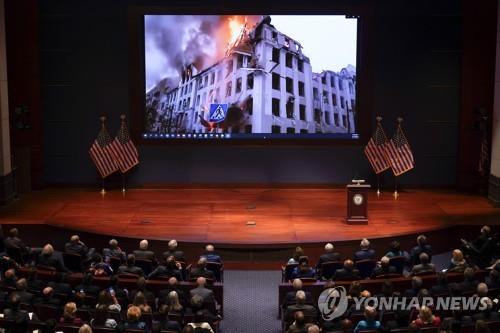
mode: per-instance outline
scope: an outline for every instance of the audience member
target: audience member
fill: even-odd
[[[491,251],[492,244],[492,240],[491,229],[489,226],[484,226],[481,228],[480,235],[474,240],[469,242],[464,239],[461,239],[464,249],[466,253],[472,260],[475,264],[481,268],[483,268],[489,265],[494,251]]]
[[[134,299],[137,292],[142,292],[148,302],[154,302],[155,297],[154,293],[150,291],[147,287],[146,280],[144,277],[139,277],[137,280],[136,285],[136,289],[131,291],[129,295],[129,299],[132,300]]]
[[[467,267],[468,266],[464,258],[462,251],[458,249],[454,249],[452,253],[452,260],[451,258],[450,264],[447,271],[452,272],[463,273],[464,271]]]
[[[108,308],[105,304],[101,304],[96,307],[93,317],[93,319],[91,319],[90,323],[92,327],[96,327],[117,328],[117,323],[115,319],[111,318],[110,319]]]
[[[148,279],[152,279],[156,277],[174,277],[178,279],[178,280],[182,280],[182,275],[180,269],[180,264],[176,265],[175,259],[173,255],[169,255],[166,259],[164,264],[160,265],[159,265],[148,275]]]
[[[304,257],[298,266],[294,268],[291,275],[291,279],[314,278],[315,276],[315,270],[311,267],[309,266],[307,257]]]
[[[47,286],[52,287],[54,291],[54,293],[60,295],[64,295],[68,298],[72,297],[73,291],[73,290],[71,286],[68,282],[68,278],[66,274],[61,274],[59,273],[54,276],[53,280],[47,283]]]
[[[214,294],[213,291],[205,287],[206,285],[206,279],[203,277],[198,277],[196,281],[197,287],[189,291],[192,298],[195,294],[196,295],[200,296],[203,300],[205,302],[215,302]]]
[[[15,289],[16,287],[16,283],[17,279],[16,272],[14,269],[8,269],[4,274],[4,278],[1,282],[1,286],[4,288],[8,288]]]
[[[28,289],[35,292],[40,293],[45,285],[45,282],[39,279],[38,278],[38,274],[36,269],[33,268],[29,270],[27,278]]]
[[[60,323],[76,325],[82,325],[83,322],[81,318],[77,317],[76,314],[77,308],[75,303],[73,302],[69,302],[65,304],[63,314],[59,321]]]
[[[459,288],[460,288],[462,292],[475,291],[479,282],[475,279],[475,273],[473,269],[469,267],[464,270],[464,280],[459,284]]]
[[[293,317],[294,313],[297,311],[302,311],[306,316],[311,317],[315,317],[317,313],[315,307],[306,303],[306,297],[304,291],[300,290],[296,292],[296,303],[287,307],[285,311],[285,320]]]
[[[113,275],[113,270],[109,263],[103,261],[103,258],[99,253],[95,253],[92,258],[92,262],[90,265],[89,271],[92,275],[97,276],[109,276]]]
[[[299,258],[305,255],[303,248],[299,246],[298,245],[295,249],[295,250],[292,257],[288,260],[287,264],[299,264]]]
[[[60,253],[56,253],[53,248],[52,244],[46,244],[42,249],[42,250],[38,257],[37,263],[40,265],[54,268],[60,272],[66,272],[69,270],[65,266],[62,257]]]
[[[178,282],[178,278],[172,277],[168,279],[168,283],[165,289],[161,290],[159,293],[158,301],[160,306],[168,303],[168,297],[170,293],[170,292],[175,291],[178,296],[180,302],[184,307],[188,305],[189,301],[188,296],[187,298],[183,290],[179,288]]]
[[[422,252],[419,256],[419,264],[414,265],[410,272],[411,275],[413,275],[425,273],[430,273],[435,272],[436,269],[434,264],[430,263],[429,260],[429,256],[426,252]]]
[[[78,333],[93,333],[92,329],[88,324],[84,324],[79,328]]]
[[[9,230],[8,236],[4,241],[5,248],[8,254],[12,251],[11,250],[19,252],[21,256],[24,256],[30,253],[31,253],[31,249],[27,246],[25,244],[19,236],[19,231],[17,228],[13,228]]]
[[[419,311],[418,318],[411,323],[413,323],[419,327],[430,327],[428,326],[436,327],[440,327],[441,323],[441,319],[433,314],[431,308],[430,308],[426,306],[422,306]]]
[[[372,275],[372,277],[376,277],[389,274],[397,274],[397,270],[395,266],[390,265],[390,258],[386,256],[382,257],[380,262],[374,269]]]
[[[209,244],[210,245],[206,245],[205,249],[205,253],[201,256],[206,258],[208,262],[222,263],[222,259],[220,255],[215,252],[215,249],[213,245]]]
[[[96,308],[101,305],[107,306],[106,307],[108,311],[113,311],[120,312],[121,310],[121,306],[116,298],[116,296],[114,292],[114,290],[109,291],[111,290],[103,289],[105,290],[101,290],[97,299],[97,303]]]
[[[425,253],[428,255],[428,261],[431,261],[432,251],[432,246],[427,243],[427,239],[425,235],[419,235],[417,238],[417,245],[411,249],[410,253],[411,261],[412,265],[416,265],[421,263],[420,260],[420,254]]]
[[[300,290],[303,290],[303,284],[301,280],[299,279],[294,279],[292,283],[293,289],[295,290],[287,292],[283,300],[282,305],[284,308],[289,305],[295,303],[296,299],[296,292]],[[307,291],[304,291],[306,296],[306,303],[311,304],[313,303],[313,299],[311,293]]]
[[[172,291],[168,294],[167,299],[165,304],[166,308],[165,314],[166,313],[173,313],[177,314],[182,315],[184,311],[184,309],[181,303],[180,302],[178,293],[176,291]]]
[[[308,326],[307,333],[320,333],[320,328],[316,325],[313,324],[313,325]]]
[[[364,310],[365,320],[363,320],[359,321],[353,332],[356,333],[366,330],[375,330],[380,329],[381,325],[380,321],[376,320],[377,312],[375,308],[370,306],[366,306]]]
[[[69,253],[77,254],[81,256],[83,260],[90,259],[93,254],[95,250],[96,249],[89,249],[80,239],[78,235],[72,235],[69,242],[65,244],[65,251]]]
[[[371,260],[375,259],[375,250],[371,249],[370,246],[370,241],[365,238],[361,240],[360,246],[360,250],[355,252],[353,258],[354,261],[358,261],[362,260],[371,259]]]
[[[326,262],[339,261],[341,260],[341,256],[338,252],[334,252],[334,245],[331,243],[327,243],[324,247],[325,252],[321,255],[320,256],[317,265],[317,269],[320,269],[322,264]]]
[[[3,315],[4,319],[10,320],[14,321],[15,325],[11,329],[7,329],[6,332],[15,333],[24,333],[28,332],[28,326],[30,319],[29,312],[20,309],[20,305],[21,301],[19,295],[14,291],[9,298],[8,307],[3,310]],[[33,321],[38,319],[34,313],[33,316]]]
[[[35,299],[33,303],[35,304],[52,306],[57,307],[61,305],[61,301],[57,298],[54,297],[54,289],[51,287],[45,287],[42,292],[42,296]]]
[[[493,307],[493,303],[491,299],[487,297],[482,297],[480,300],[480,304],[486,304],[486,307],[481,310],[473,315],[472,317],[474,321],[482,320],[486,322],[495,321],[500,321],[500,313],[496,311],[494,311]]]
[[[378,295],[378,297],[390,297],[397,296],[397,294],[394,289],[394,285],[391,280],[384,280],[381,286],[381,294]]]
[[[485,321],[481,320],[477,320],[475,326],[475,333],[491,333],[491,331],[489,327]]]
[[[207,259],[205,257],[201,257],[198,261],[196,267],[192,269],[189,275],[191,279],[197,278],[199,277],[203,277],[207,279],[214,280],[214,273],[206,268],[207,263]]]
[[[187,324],[187,325],[192,327],[196,332],[198,332],[197,328],[201,328],[203,333],[214,333],[214,332],[209,323],[208,323],[204,313],[200,311],[199,311],[195,313],[193,318],[193,322]]]
[[[149,244],[147,240],[141,240],[139,244],[139,249],[133,251],[133,255],[134,254],[136,259],[142,259],[151,260],[153,263],[155,260],[155,255],[153,251],[148,250],[148,248]]]
[[[108,257],[114,257],[119,258],[123,263],[126,259],[126,253],[119,247],[118,242],[116,239],[111,239],[109,242],[109,248],[104,248],[102,254],[103,252],[103,256]]]
[[[294,314],[294,321],[288,328],[287,333],[307,333],[307,331],[308,325],[306,325],[306,321],[304,313],[301,311],[296,311]]]
[[[119,266],[118,271],[117,269],[117,274],[135,274],[140,276],[144,276],[144,273],[141,267],[135,266],[135,262],[136,258],[134,254],[129,254],[127,257],[126,264],[124,265]]]
[[[175,259],[175,261],[183,262],[187,262],[186,261],[183,251],[178,250],[178,245],[177,240],[173,239],[168,242],[168,250],[163,253],[163,257],[165,261],[169,256],[173,256]]]
[[[449,288],[447,280],[447,274],[444,272],[439,272],[437,274],[437,278],[436,283],[435,285],[431,287],[430,291],[431,295],[435,296],[438,295],[444,295],[449,293]]]
[[[19,296],[20,300],[21,303],[28,304],[32,304],[32,303],[34,299],[34,295],[31,293],[27,291],[28,286],[25,278],[21,278],[16,281],[16,292]]]
[[[98,296],[100,289],[96,285],[92,284],[92,275],[89,273],[85,273],[83,276],[82,282],[75,287],[74,290],[77,291],[85,293],[87,295],[94,296],[94,297]]]
[[[124,324],[124,329],[129,329],[142,330],[146,331],[147,330],[147,326],[145,322],[140,320],[142,314],[140,309],[136,306],[132,306],[128,308],[126,316],[126,320]]]
[[[397,241],[395,240],[391,242],[390,245],[389,251],[385,254],[385,256],[391,258],[395,257],[399,257],[401,256],[406,258],[407,260],[409,256],[409,254],[408,253],[400,248],[400,243]]]
[[[145,297],[144,293],[143,293],[140,291],[138,291],[135,295],[133,302],[133,303],[128,306],[138,306],[141,311],[141,313],[152,313],[152,309],[148,303]]]
[[[422,278],[421,278],[417,276],[413,276],[411,282],[411,288],[406,290],[404,294],[405,297],[417,297],[419,293],[421,288],[422,288],[423,282]]]
[[[342,280],[342,279],[346,280],[361,279],[359,270],[355,268],[354,263],[352,260],[348,259],[344,261],[344,267],[340,269],[337,269],[334,275],[333,279],[336,280]]]

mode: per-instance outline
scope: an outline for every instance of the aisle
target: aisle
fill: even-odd
[[[224,272],[224,312],[225,316],[221,326],[221,333],[281,333],[280,322],[277,318],[278,298],[278,288],[281,278],[281,271],[248,271],[230,270]]]

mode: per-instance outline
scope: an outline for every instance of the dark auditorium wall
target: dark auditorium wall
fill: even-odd
[[[99,117],[103,112],[109,116],[108,127],[113,136],[117,129],[121,112],[129,113],[129,86],[135,83],[129,81],[127,7],[148,2],[82,0],[78,1],[54,0],[39,0],[41,89],[44,124],[44,179],[47,184],[99,184],[97,173],[88,156],[88,149],[99,128]],[[407,135],[412,145],[417,165],[415,170],[399,178],[402,184],[451,185],[456,184],[459,116],[460,110],[461,37],[461,2],[448,0],[435,2],[427,1],[366,1],[377,5],[373,7],[373,85],[371,95],[373,112],[384,116],[387,133],[391,136],[396,117],[402,114]],[[195,145],[175,146],[144,145],[139,147],[141,164],[129,177],[128,181],[134,185],[158,183],[167,184],[200,184],[207,183],[246,184],[344,184],[356,176],[374,179],[361,145],[256,146],[199,146]],[[393,185],[393,177],[386,173],[383,180],[388,187]]]

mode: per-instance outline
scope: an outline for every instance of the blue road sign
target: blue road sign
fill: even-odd
[[[215,123],[219,123],[225,120],[225,119],[227,115],[228,108],[228,104],[224,104],[212,103],[211,105],[210,103],[209,117],[209,121]]]

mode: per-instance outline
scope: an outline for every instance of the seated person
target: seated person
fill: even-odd
[[[440,327],[441,323],[441,319],[437,316],[433,315],[432,311],[430,308],[426,306],[422,306],[419,311],[418,318],[412,322],[414,324],[419,327]]]
[[[399,242],[395,240],[390,243],[390,247],[388,252],[384,255],[390,258],[397,257],[401,256],[406,258],[406,261],[408,261],[409,255],[406,251],[402,250],[401,250]]]
[[[89,271],[92,275],[97,276],[112,276],[113,274],[113,270],[109,264],[103,261],[103,257],[99,254],[97,253],[92,256],[92,262],[90,265]]]
[[[42,249],[42,250],[38,257],[37,262],[38,266],[39,265],[56,268],[55,269],[60,272],[66,272],[69,270],[65,267],[63,259],[60,253],[56,253],[53,248],[52,244],[46,244]]]
[[[484,226],[481,228],[480,235],[474,240],[469,242],[464,239],[462,239],[463,248],[465,252],[478,267],[483,268],[489,265],[491,260],[493,251],[492,250],[493,245],[491,228],[488,226]]]
[[[186,260],[183,251],[178,250],[178,245],[177,240],[173,239],[168,242],[168,250],[163,253],[163,257],[165,261],[169,256],[174,256],[175,260],[175,261],[184,262],[185,264]]]
[[[202,277],[209,279],[214,280],[214,273],[206,268],[207,263],[207,259],[205,257],[201,257],[198,261],[197,266],[191,270],[190,275],[191,279],[195,278]]]
[[[412,287],[404,292],[404,296],[407,297],[416,297],[419,295],[420,289],[421,291],[423,284],[423,279],[417,276],[413,276],[415,277],[412,277],[411,284]]]
[[[394,320],[390,320],[383,326],[387,329],[391,330],[407,328],[409,324],[410,316],[410,315],[409,311],[408,311],[400,309],[394,312]]]
[[[83,276],[82,282],[73,289],[78,292],[83,292],[87,295],[97,297],[99,293],[100,289],[96,285],[92,284],[92,275],[89,273],[85,273]]]
[[[398,294],[395,290],[393,282],[390,280],[384,280],[381,286],[381,293],[378,295],[376,296],[381,297],[391,297],[398,296]]]
[[[143,293],[145,297],[148,302],[153,302],[155,298],[155,297],[154,293],[150,291],[147,287],[146,280],[144,277],[139,277],[136,283],[136,289],[132,290],[129,294],[129,300],[133,301],[135,297],[136,293],[141,292]]]
[[[287,333],[307,333],[308,326],[309,326],[306,322],[304,314],[302,311],[296,311],[294,314],[294,321],[289,327],[287,331]]]
[[[419,255],[419,260],[420,264],[417,264],[412,267],[410,274],[413,275],[424,273],[433,272],[437,271],[436,270],[435,265],[431,263],[429,263],[429,257],[427,253],[423,252]]]
[[[500,288],[500,263],[496,263],[492,268],[490,272],[489,273],[488,277],[486,277],[485,281],[490,288]]]
[[[77,308],[75,303],[73,302],[68,302],[64,307],[64,311],[62,316],[59,321],[61,323],[65,324],[78,325],[82,325],[83,323],[82,319],[77,317],[76,314]]]
[[[171,291],[168,295],[166,301],[164,305],[165,308],[163,310],[164,313],[172,313],[182,315],[184,312],[184,308],[182,304],[180,302],[178,293],[175,291]]]
[[[466,292],[476,290],[477,286],[479,282],[475,279],[475,273],[473,269],[469,267],[464,270],[464,279],[460,284],[459,282],[459,287],[462,292]]]
[[[138,291],[135,295],[132,305],[131,303],[129,306],[137,306],[141,311],[141,313],[152,313],[152,308],[149,306],[144,294],[140,291]]]
[[[114,257],[119,258],[123,263],[126,259],[126,254],[118,245],[118,241],[115,239],[111,239],[109,242],[109,248],[104,248],[102,254],[103,252],[103,256],[108,257]]]
[[[157,277],[174,277],[179,280],[182,280],[181,268],[180,264],[176,263],[175,259],[173,255],[171,255],[166,258],[164,265],[158,265],[156,269],[155,269],[148,275],[148,279],[151,279]]]
[[[320,328],[316,325],[313,324],[308,326],[307,333],[320,333]]]
[[[93,327],[100,327],[115,328],[119,325],[118,324],[113,318],[110,318],[108,308],[105,304],[101,304],[95,309],[94,314],[92,319],[89,324]]]
[[[305,255],[303,250],[301,246],[297,246],[292,256],[288,261],[287,264],[299,264],[299,261],[300,257],[306,256]]]
[[[357,261],[369,259],[372,260],[376,258],[375,255],[375,250],[371,249],[370,247],[370,243],[368,239],[365,238],[361,240],[360,246],[360,250],[355,252],[353,258],[354,261]]]
[[[32,304],[32,303],[34,299],[34,295],[26,290],[28,286],[25,278],[21,278],[16,281],[16,292],[19,296],[20,298],[20,302],[26,304]]]
[[[299,260],[301,261],[298,266],[293,269],[291,276],[292,279],[313,278],[315,277],[315,271],[313,268],[309,266],[307,257],[304,257]]]
[[[1,286],[4,288],[10,288],[14,289],[16,288],[16,284],[17,278],[15,269],[8,269],[4,274],[4,278],[1,282]]]
[[[101,290],[97,299],[97,303],[96,308],[101,305],[105,306],[106,307],[108,311],[112,311],[119,312],[121,311],[121,306],[116,297],[114,290],[113,290],[103,289],[105,290]]]
[[[293,289],[295,290],[287,292],[283,300],[282,305],[285,309],[287,307],[286,306],[290,305],[296,302],[296,292],[300,290],[303,290],[303,284],[301,280],[299,279],[294,279],[292,283]],[[304,291],[306,296],[306,303],[311,304],[313,303],[313,299],[311,293],[307,291]]]
[[[386,256],[385,256],[381,258],[380,262],[374,269],[373,274],[372,272],[372,277],[377,277],[382,275],[393,274],[398,274],[395,266],[390,265],[390,258]]]
[[[84,324],[79,328],[78,333],[93,333],[92,329],[88,324]]]
[[[65,250],[68,254],[69,253],[77,254],[81,256],[83,260],[90,259],[93,254],[95,251],[95,249],[89,249],[80,239],[78,235],[72,235],[69,242],[65,244]]]
[[[452,253],[452,258],[449,266],[447,272],[450,272],[463,273],[464,271],[468,266],[464,258],[462,251],[458,249],[454,249]]]
[[[500,314],[496,311],[494,311],[493,307],[493,303],[491,299],[487,297],[483,297],[480,301],[480,304],[486,304],[486,307],[484,309],[480,310],[472,316],[473,320],[475,321],[482,320],[486,322],[495,321],[499,321],[500,319]]]
[[[150,260],[155,263],[155,255],[153,251],[148,250],[148,248],[149,244],[147,240],[141,240],[139,244],[139,249],[133,251],[133,255],[134,254],[136,259],[143,259]]]
[[[123,326],[125,330],[129,329],[142,330],[146,331],[147,330],[147,326],[145,322],[140,320],[142,314],[140,309],[136,306],[132,306],[128,308],[126,317],[126,321],[125,321]]]
[[[314,317],[318,314],[315,307],[306,303],[306,299],[305,292],[301,290],[300,290],[296,292],[296,303],[287,307],[286,308],[284,316],[284,320],[288,320],[293,317],[294,313],[298,311],[302,311],[303,312],[305,316]]]
[[[491,333],[491,331],[488,325],[485,321],[481,320],[477,320],[475,324],[475,333]]]
[[[13,228],[9,230],[8,236],[4,241],[5,250],[10,254],[10,250],[14,250],[19,251],[22,257],[31,253],[31,248],[25,245],[25,244],[19,236],[19,231],[17,228]]]
[[[48,286],[53,288],[55,294],[66,295],[67,299],[71,297],[73,293],[73,290],[71,286],[68,282],[68,276],[65,274],[56,274],[53,279],[53,280],[47,283],[47,287]]]
[[[185,312],[187,316],[193,315],[198,312],[202,312],[204,315],[205,319],[209,321],[210,322],[214,322],[221,318],[220,317],[213,314],[209,309],[205,308],[205,306],[204,301],[202,297],[198,295],[194,295],[191,297],[189,309],[188,307]]]
[[[37,293],[41,293],[45,285],[45,282],[39,279],[38,278],[37,270],[35,269],[31,269],[28,273],[27,283],[28,285],[28,290],[33,291]]]
[[[54,297],[54,289],[51,287],[45,287],[42,292],[42,296],[34,299],[33,304],[36,305],[42,305],[58,307],[61,305],[61,301],[57,298]]]
[[[3,310],[4,319],[11,320],[15,321],[15,328],[12,332],[16,333],[19,332],[28,332],[28,325],[30,320],[39,320],[33,312],[31,319],[28,312],[20,309],[20,303],[21,303],[19,295],[14,291],[9,298],[8,306]],[[8,328],[4,331],[9,332],[11,331]]]
[[[135,266],[135,259],[136,259],[134,254],[129,254],[127,257],[126,264],[124,265],[119,266],[118,271],[117,269],[117,274],[135,274],[140,276],[144,276],[144,273],[141,267]]]
[[[447,279],[447,274],[444,272],[438,272],[437,275],[437,280],[435,285],[431,287],[430,292],[430,294],[434,296],[439,295],[444,295],[449,293],[449,289]]]
[[[196,281],[197,287],[193,289],[190,290],[190,293],[191,297],[197,295],[201,297],[202,297],[203,301],[206,302],[215,302],[214,294],[213,291],[205,287],[206,285],[206,279],[203,277],[198,277]]]
[[[432,251],[432,246],[427,243],[427,239],[425,235],[419,235],[417,238],[417,245],[411,249],[410,253],[411,263],[412,265],[416,265],[421,263],[420,261],[420,257],[419,257],[421,253],[425,253],[429,256],[429,261],[431,261]]]
[[[478,298],[488,297],[488,288],[487,284],[482,282],[478,284],[476,290],[476,294],[474,294],[474,297],[480,297]]]
[[[174,277],[170,277],[172,278],[169,278],[167,286],[162,290],[159,292],[158,303],[160,307],[163,305],[168,303],[168,299],[169,295],[170,292],[175,291],[177,295],[182,306],[185,307],[189,304],[189,299],[181,288],[179,288],[178,279]]]
[[[376,320],[377,314],[377,312],[375,308],[370,306],[366,306],[364,310],[365,320],[363,320],[359,321],[353,332],[356,333],[367,330],[375,330],[380,329],[381,325],[380,321]]]
[[[213,245],[209,244],[210,245],[206,245],[205,249],[205,253],[200,257],[203,257],[207,259],[207,262],[223,263],[220,255],[215,252],[215,249]]]
[[[200,328],[201,328],[203,333],[214,333],[213,329],[211,328],[210,323],[208,323],[206,318],[203,312],[199,311],[195,313],[193,318],[193,322],[188,323],[187,326],[191,326],[196,332],[200,331],[195,329]]]
[[[320,256],[317,264],[316,269],[321,268],[321,265],[326,262],[339,261],[341,260],[341,256],[338,252],[334,252],[334,245],[331,243],[327,243],[324,247],[325,252]]]
[[[165,330],[171,332],[171,331],[180,333],[181,331],[181,326],[178,322],[174,320],[170,320],[168,314],[163,318],[165,319],[160,322],[160,326],[163,332],[163,330]]]
[[[355,268],[354,263],[352,260],[348,259],[344,261],[344,267],[340,269],[337,269],[334,275],[333,279],[336,280],[349,279],[347,280],[357,279],[361,279],[359,270]]]

